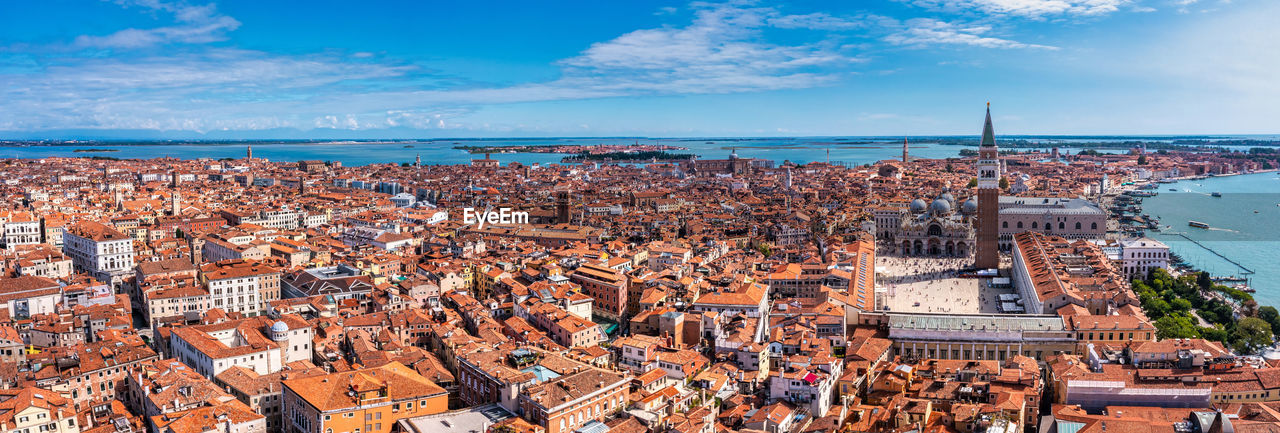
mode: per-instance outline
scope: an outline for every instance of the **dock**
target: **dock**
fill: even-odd
[[[1254,274],[1255,272],[1247,267],[1231,259],[1196,240],[1191,238],[1185,234],[1181,233],[1173,233],[1188,241],[1189,241],[1233,265],[1234,265],[1243,270],[1242,274],[1247,275]]]

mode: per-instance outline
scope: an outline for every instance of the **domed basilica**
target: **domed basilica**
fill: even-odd
[[[885,239],[895,246],[898,254],[917,256],[968,257],[975,246],[975,232],[971,221],[977,211],[977,203],[975,198],[970,198],[957,206],[956,198],[947,191],[929,202],[919,198],[913,200],[900,218],[900,223],[896,230],[892,227],[882,233]]]

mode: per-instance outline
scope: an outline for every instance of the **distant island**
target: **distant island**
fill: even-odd
[[[119,152],[119,149],[101,148],[87,148],[83,149],[76,149],[72,152],[80,153],[101,152]]]
[[[686,147],[655,144],[641,144],[637,143],[624,145],[607,145],[603,144],[595,145],[494,145],[487,146],[463,145],[452,147],[455,149],[468,151],[473,154],[504,153],[559,153],[579,155],[585,154],[598,155],[622,153],[649,152],[660,152],[672,150],[690,150]]]
[[[691,154],[675,154],[662,151],[643,151],[639,152],[620,152],[598,153],[581,153],[576,155],[563,158],[561,162],[570,163],[578,163],[592,161],[609,161],[616,162],[621,161],[625,162],[629,161],[633,162],[640,161],[659,161],[664,162],[689,160],[695,156]]]

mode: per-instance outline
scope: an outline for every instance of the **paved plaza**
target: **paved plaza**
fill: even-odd
[[[990,279],[961,277],[959,271],[972,263],[971,258],[895,257],[882,256],[877,258],[877,268],[881,274],[878,283],[887,289],[886,301],[890,311],[899,312],[923,312],[969,314],[976,313],[999,313],[998,295],[1015,292],[1010,288],[988,288]]]

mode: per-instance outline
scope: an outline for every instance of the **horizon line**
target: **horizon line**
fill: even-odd
[[[122,142],[134,141],[143,142],[269,142],[368,141],[423,142],[457,140],[574,140],[609,139],[662,140],[730,140],[852,138],[879,139],[944,138],[979,137],[981,134],[924,134],[920,135],[784,135],[770,136],[766,135],[718,136],[637,136],[626,135],[612,136],[495,136],[491,137],[477,136],[402,138],[380,137],[369,137],[353,138],[347,137],[289,138],[140,138],[96,138],[92,137],[76,138],[0,138],[0,143],[17,142],[64,142],[77,141]],[[997,134],[996,137],[1017,138],[1210,138],[1257,137],[1273,136],[1280,138],[1280,132],[1275,133],[1211,133],[1189,134]]]

